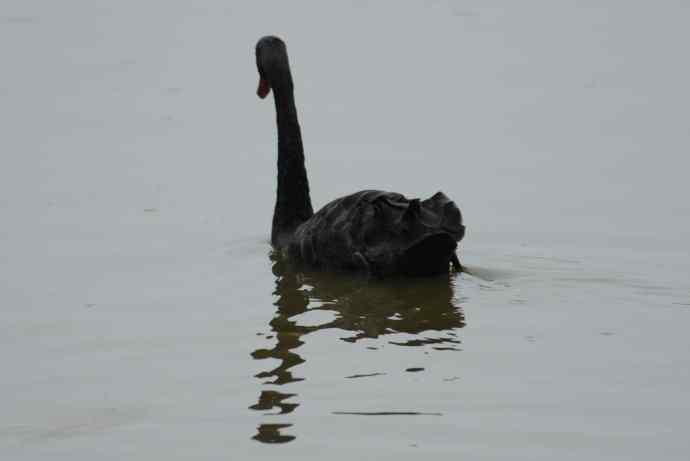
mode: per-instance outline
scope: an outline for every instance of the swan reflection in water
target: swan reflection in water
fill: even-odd
[[[292,369],[307,360],[295,352],[304,343],[303,337],[311,332],[327,329],[336,329],[346,334],[341,340],[354,343],[362,339],[402,333],[412,335],[411,339],[387,343],[402,346],[429,346],[436,350],[456,350],[459,343],[455,331],[465,325],[465,316],[454,295],[455,273],[429,278],[379,280],[369,280],[357,275],[306,271],[298,268],[274,251],[270,256],[275,277],[276,312],[269,324],[275,344],[271,349],[256,349],[251,355],[256,359],[278,359],[279,365],[256,375],[266,385],[284,385],[306,379],[294,375]],[[278,392],[274,388],[261,391],[258,401],[251,409],[281,414],[292,413],[300,404],[286,401],[297,394]],[[295,436],[282,434],[281,430],[291,426],[291,424],[261,424],[252,439],[267,443],[282,443],[294,440]],[[329,311],[335,314],[334,319],[321,324],[299,325],[297,315],[313,311]],[[421,333],[437,331],[431,338]]]

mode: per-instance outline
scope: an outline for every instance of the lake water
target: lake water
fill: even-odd
[[[314,2],[97,2],[72,0],[60,2],[5,1],[0,4],[0,122],[4,128],[0,142],[0,308],[0,407],[0,458],[9,460],[86,459],[408,459],[452,457],[475,459],[687,459],[690,373],[690,259],[689,148],[690,66],[685,58],[690,10],[681,2],[585,2],[511,1],[351,2],[337,6]],[[268,33],[285,38],[292,62],[314,206],[359,189],[378,188],[426,198],[441,189],[461,207],[469,230],[459,253],[469,273],[428,279],[375,282],[358,277],[298,271],[272,253],[268,241],[274,199],[276,147],[273,103],[256,99],[255,41]]]

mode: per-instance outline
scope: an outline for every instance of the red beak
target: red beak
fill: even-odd
[[[266,79],[262,78],[260,78],[259,83],[257,90],[257,95],[262,99],[266,97],[270,91],[271,88],[269,83]]]

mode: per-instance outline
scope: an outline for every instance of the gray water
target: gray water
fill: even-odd
[[[690,9],[681,1],[525,2],[487,1],[292,3],[25,1],[0,1],[0,204],[0,364],[0,458],[10,460],[72,459],[412,459],[447,456],[475,459],[687,459],[689,414],[690,212],[687,170],[690,66],[686,58]],[[470,273],[426,280],[374,282],[358,277],[298,271],[271,255],[268,239],[275,186],[275,128],[272,102],[257,100],[253,45],[264,34],[279,34],[289,45],[315,208],[356,189],[380,188],[426,198],[441,189],[461,206],[469,232],[459,252]]]

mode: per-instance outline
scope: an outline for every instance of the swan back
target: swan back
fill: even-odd
[[[459,241],[463,238],[465,231],[460,211],[453,201],[440,192],[425,200],[409,199],[398,193],[375,190],[364,190],[332,201],[296,229],[288,247],[289,256],[313,266],[349,270],[363,269],[378,275],[388,275],[398,273],[430,273],[447,271],[449,262]]]

